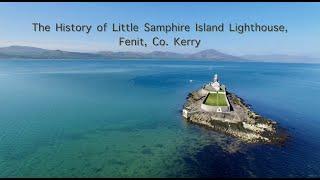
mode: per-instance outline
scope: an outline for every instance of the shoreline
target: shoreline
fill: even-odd
[[[185,120],[191,123],[203,126],[210,129],[239,139],[247,143],[281,144],[283,144],[287,140],[288,136],[280,126],[274,121],[261,116],[258,113],[254,112],[246,102],[235,94],[228,91],[226,91],[226,95],[229,102],[231,106],[231,111],[223,113],[219,112],[208,112],[201,109],[200,106],[203,100],[206,96],[201,93],[201,89],[192,92],[188,95],[186,103],[183,106],[183,110],[184,112],[188,111],[190,113],[186,116],[183,116]]]
[[[104,58],[99,59],[81,58],[83,59],[75,58],[44,58],[46,59],[40,58],[0,58],[0,62],[3,61],[55,61],[80,61],[78,62],[85,61],[90,61],[113,62],[117,62],[124,61],[122,62],[129,61],[147,61],[145,62],[151,61],[172,62],[202,62],[223,63],[252,63],[277,64],[300,65],[298,64],[305,65],[320,65],[320,62],[285,62],[273,61],[269,61],[259,60],[261,61],[253,60],[228,60],[222,59],[224,60],[210,59],[188,59],[170,58],[172,59],[164,58],[140,58],[142,59],[134,58],[127,58],[129,59],[123,58],[119,58],[102,59]]]

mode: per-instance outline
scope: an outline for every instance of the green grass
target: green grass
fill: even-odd
[[[205,102],[206,105],[217,106],[227,106],[227,103],[225,98],[225,94],[211,93],[210,93]]]

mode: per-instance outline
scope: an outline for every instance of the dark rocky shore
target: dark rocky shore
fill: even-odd
[[[201,109],[201,105],[206,96],[207,95],[202,93],[201,89],[188,94],[187,100],[183,107],[188,113],[187,121],[198,124],[222,133],[238,138],[243,141],[249,143],[264,143],[279,144],[283,144],[287,138],[287,136],[283,129],[279,127],[276,122],[261,116],[252,110],[251,110],[250,106],[245,103],[244,100],[234,94],[227,91],[226,94],[231,107],[231,111],[226,113],[216,112],[208,112]]]

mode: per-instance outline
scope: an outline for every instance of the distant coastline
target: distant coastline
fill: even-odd
[[[26,46],[11,46],[0,48],[0,60],[7,59],[21,60],[25,59],[36,60],[47,60],[51,59],[62,60],[78,60],[76,59],[86,60],[151,60],[155,59],[160,60],[195,60],[222,61],[245,62],[263,62],[286,63],[320,63],[320,58],[301,56],[279,54],[261,55],[250,55],[236,56],[228,54],[218,51],[214,49],[209,49],[190,54],[182,53],[178,53],[166,51],[154,51],[149,53],[137,52],[125,51],[121,52],[105,51],[88,53],[80,52],[75,52],[59,50],[51,50],[34,47]]]

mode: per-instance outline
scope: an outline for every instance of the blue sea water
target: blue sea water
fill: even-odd
[[[320,177],[320,115],[319,111],[320,91],[320,65],[316,64],[254,63],[236,62],[184,61],[162,60],[119,60],[91,61],[79,60],[75,61],[61,60],[2,60],[0,64],[0,177]],[[214,73],[218,73],[222,82],[231,91],[243,98],[258,113],[276,121],[289,132],[290,137],[284,146],[251,144],[245,144],[237,140],[184,121],[180,111],[188,93],[200,87],[211,80]]]

